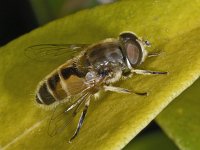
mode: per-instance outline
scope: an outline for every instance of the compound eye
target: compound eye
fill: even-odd
[[[141,53],[140,46],[139,48],[136,44],[132,43],[127,43],[126,46],[126,51],[127,57],[132,67],[137,65],[140,64],[142,56],[142,51]]]

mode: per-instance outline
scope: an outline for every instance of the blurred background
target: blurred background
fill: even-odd
[[[115,0],[16,0],[18,1],[10,0],[1,0],[0,3],[0,20],[1,18],[0,25],[0,46],[2,46],[21,35],[26,33],[37,27],[42,25],[52,20],[63,17],[64,16],[86,8],[91,8],[95,6],[114,2]]]

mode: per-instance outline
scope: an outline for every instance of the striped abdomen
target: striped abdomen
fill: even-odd
[[[46,105],[50,105],[54,103],[55,102],[57,102],[65,100],[70,96],[71,96],[75,95],[79,93],[84,89],[86,88],[86,85],[84,83],[84,79],[83,77],[85,76],[82,72],[78,71],[75,67],[67,65],[63,65],[56,71],[52,73],[52,74],[39,84],[36,95],[36,101],[40,104]]]

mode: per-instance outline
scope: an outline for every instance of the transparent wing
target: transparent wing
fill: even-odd
[[[74,97],[74,103],[70,104],[72,105],[66,106],[67,105],[60,107],[56,107],[49,122],[48,129],[48,133],[50,136],[54,136],[59,133],[63,131],[65,127],[67,127],[73,120],[73,119],[82,107],[84,103],[91,94],[87,92],[79,94],[78,95]]]
[[[29,58],[34,60],[43,61],[55,59],[57,59],[62,56],[71,56],[76,54],[82,50],[90,44],[40,44],[38,45],[34,45],[26,48],[25,51],[25,55]]]
[[[105,80],[107,78],[103,78],[97,82],[95,86],[90,87],[90,86],[81,91],[79,94],[77,94],[68,101],[72,103],[70,104],[67,103],[68,106],[63,106],[58,108],[58,107],[54,110],[53,114],[49,122],[48,130],[48,134],[51,136],[53,136],[63,131],[63,129],[69,125],[72,121],[73,119],[80,110],[81,110],[82,106],[84,106],[85,102],[93,95],[94,91],[96,91],[96,85],[100,86]]]

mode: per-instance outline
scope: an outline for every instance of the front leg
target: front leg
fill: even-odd
[[[147,57],[155,57],[160,55],[160,52],[150,52],[152,53],[148,53]]]

